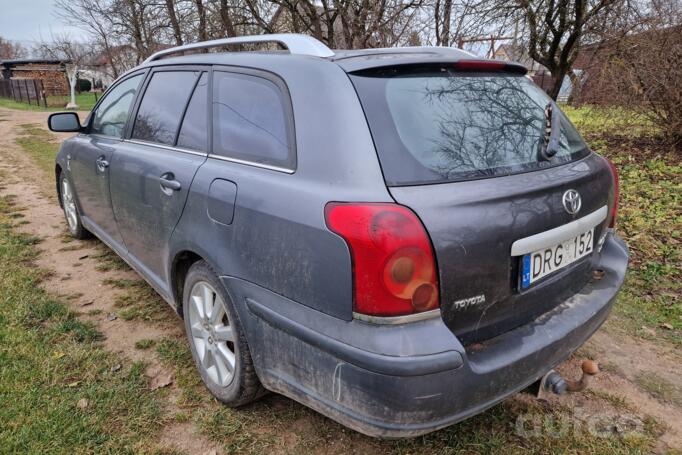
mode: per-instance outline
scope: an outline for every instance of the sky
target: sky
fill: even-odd
[[[75,28],[66,25],[55,16],[56,7],[53,0],[0,0],[0,36],[6,39],[19,42],[29,47],[39,41],[49,41],[51,34],[60,34],[67,33],[75,39],[83,36],[83,32]]]

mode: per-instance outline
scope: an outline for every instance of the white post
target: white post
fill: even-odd
[[[69,81],[70,87],[70,101],[65,108],[70,109],[78,109],[79,106],[76,104],[75,95],[75,91],[78,78],[78,69],[76,65],[67,65],[66,70]]]

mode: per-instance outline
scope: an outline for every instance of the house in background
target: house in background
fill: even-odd
[[[70,62],[69,60],[59,59],[15,59],[0,61],[0,69],[1,79],[13,81],[22,80],[37,80],[41,81],[45,96],[51,96],[56,95],[61,96],[69,94],[69,85],[66,71],[66,67]]]

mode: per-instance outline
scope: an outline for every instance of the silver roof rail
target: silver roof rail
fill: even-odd
[[[205,49],[230,45],[270,42],[276,42],[287,48],[291,54],[309,55],[319,57],[331,57],[335,55],[327,46],[318,40],[310,36],[301,34],[266,34],[262,35],[257,35],[227,38],[201,42],[169,48],[155,53],[146,59],[145,63],[154,61],[171,54],[192,50],[201,49]]]

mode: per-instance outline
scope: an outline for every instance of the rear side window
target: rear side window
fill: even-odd
[[[357,89],[370,126],[387,185],[406,185],[455,181],[505,175],[539,169],[565,163],[585,156],[590,152],[569,120],[561,113],[560,149],[550,162],[539,159],[538,153],[544,140],[545,115],[544,109],[551,99],[525,76],[497,73],[477,73],[457,71],[450,68],[429,67],[409,70],[377,70],[351,75]]]
[[[107,136],[118,138],[122,138],[130,110],[143,76],[144,75],[140,74],[129,78],[119,83],[110,90],[98,105],[93,117],[90,129],[90,134],[101,134]]]
[[[136,116],[131,138],[168,145],[174,145],[179,126],[186,106],[200,73],[191,71],[161,71],[153,74],[151,79],[145,91]]]
[[[201,151],[206,151],[207,147],[208,83],[208,78],[207,73],[203,72],[197,84],[184,116],[183,122],[178,137],[177,146],[183,148]]]
[[[295,155],[293,151],[291,136],[292,131],[282,92],[276,84],[265,78],[250,75],[224,72],[214,72],[213,103],[213,154],[241,160],[291,169],[295,167]]]

